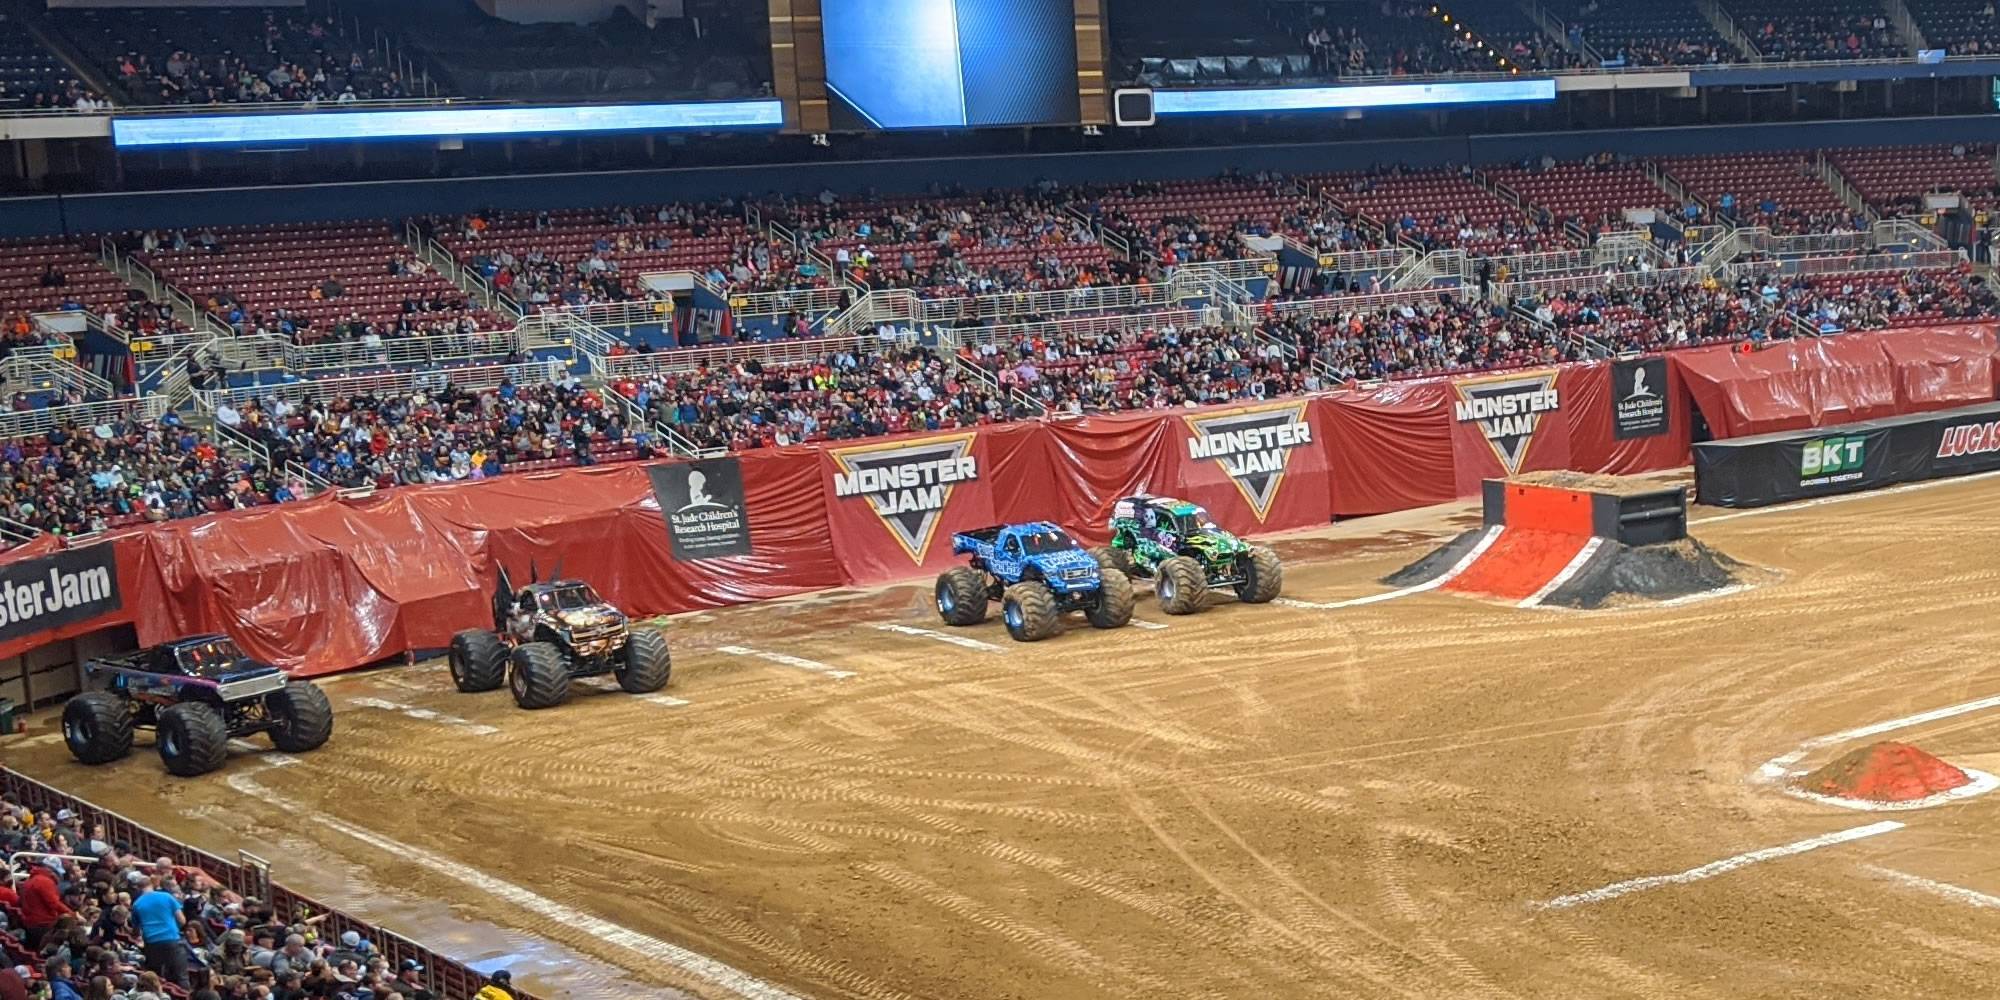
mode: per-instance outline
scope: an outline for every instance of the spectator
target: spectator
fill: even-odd
[[[30,865],[27,879],[22,882],[18,890],[24,925],[30,936],[30,944],[37,944],[62,918],[73,915],[72,909],[63,901],[52,866],[61,862],[46,861]]]
[[[183,989],[189,987],[186,943],[181,929],[186,920],[179,901],[162,887],[162,876],[155,876],[147,880],[146,887],[131,904],[131,913],[138,922],[143,941],[146,968]]]

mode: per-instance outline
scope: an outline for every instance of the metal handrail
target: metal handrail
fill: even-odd
[[[65,425],[92,426],[116,420],[155,420],[167,412],[166,400],[157,395],[63,405],[31,410],[0,412],[0,440],[20,438],[44,433]]]
[[[302,380],[266,385],[194,390],[198,408],[207,413],[213,413],[217,405],[225,401],[234,404],[276,398],[297,404],[309,396],[327,398],[364,393],[431,391],[447,385],[476,390],[498,387],[504,381],[519,385],[555,380],[566,367],[561,360],[504,365],[477,365],[447,369],[394,372]]]

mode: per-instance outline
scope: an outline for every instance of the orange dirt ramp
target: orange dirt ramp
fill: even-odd
[[[1538,594],[1570,566],[1593,540],[1590,536],[1565,532],[1509,527],[1467,568],[1443,584],[1441,590],[1511,600],[1522,600]]]
[[[1907,802],[1959,788],[1972,782],[1965,772],[1914,746],[1891,741],[1885,741],[1855,750],[1807,775],[1798,785],[1804,791],[1835,797],[1877,802]]]

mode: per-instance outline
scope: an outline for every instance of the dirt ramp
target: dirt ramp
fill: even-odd
[[[1744,565],[1692,538],[1656,545],[1632,546],[1602,538],[1595,554],[1570,579],[1544,597],[1543,604],[1582,609],[1593,609],[1635,601],[1665,601],[1723,589],[1744,582]]]
[[[1913,802],[1968,786],[1973,780],[1966,772],[1914,746],[1892,741],[1885,741],[1854,750],[1807,775],[1799,781],[1799,789],[1816,795],[1878,803]]]

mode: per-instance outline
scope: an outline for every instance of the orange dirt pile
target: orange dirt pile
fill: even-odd
[[[1890,740],[1855,750],[1809,774],[1800,781],[1805,791],[1831,796],[1881,802],[1907,802],[1963,786],[1971,782],[1965,772],[1916,747]]]

